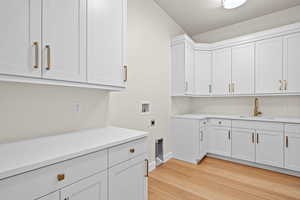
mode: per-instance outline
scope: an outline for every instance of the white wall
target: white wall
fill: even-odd
[[[97,90],[51,86],[36,85],[16,83],[12,83],[0,82],[0,125],[1,129],[0,134],[0,143],[9,142],[25,139],[51,135],[60,134],[71,131],[74,131],[87,128],[105,127],[107,122],[108,104],[109,97],[107,92]],[[80,105],[78,112],[76,110],[76,104]]]
[[[263,16],[246,21],[228,26],[218,29],[207,32],[193,36],[193,39],[198,42],[208,43],[220,41],[252,33],[285,25],[293,23],[300,21],[300,5],[295,7]]]
[[[183,33],[183,30],[152,0],[128,0],[128,76],[128,87],[125,92],[117,93],[112,93],[110,97],[110,124],[122,127],[148,131],[150,133],[149,144],[149,157],[152,161],[154,157],[155,139],[164,137],[165,141],[165,152],[170,152],[172,148],[169,135],[169,119],[171,112],[170,83],[170,72],[171,62],[170,40],[175,36]],[[140,102],[148,100],[151,104],[151,115],[140,115]],[[151,118],[156,120],[156,126],[153,128],[149,128]]]
[[[254,97],[229,97],[227,98],[193,98],[191,103],[192,109],[192,113],[217,114],[240,115],[246,116],[253,115],[254,103]],[[259,97],[259,107],[262,112],[264,116],[279,117],[300,117],[300,96],[279,96],[275,97]]]

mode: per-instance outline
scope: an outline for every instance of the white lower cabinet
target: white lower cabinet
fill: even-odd
[[[266,131],[258,130],[257,129],[256,138],[256,162],[262,164],[283,168],[283,161],[284,161],[283,157],[284,153],[283,142],[284,139],[283,132]]]
[[[198,156],[200,160],[207,154],[208,142],[208,136],[207,127],[200,127],[199,136],[199,156]]]
[[[300,150],[300,125],[291,124],[287,124],[285,128],[286,133],[285,134],[285,168],[291,170],[300,171],[300,158],[299,154]]]
[[[255,130],[247,129],[233,128],[232,131],[232,157],[238,159],[255,162],[255,147],[256,149],[255,140]]]
[[[147,200],[147,173],[144,166],[148,163],[142,158],[146,157],[144,156],[131,160],[116,166],[110,169],[109,174],[109,200],[120,200],[124,199],[133,200]]]
[[[148,161],[146,158],[146,148],[140,148],[140,146],[146,146],[146,139],[144,138],[115,146],[107,149],[92,153],[44,167],[0,180],[0,199],[11,200],[101,200],[119,200],[123,199],[138,200],[147,200],[147,191]],[[112,157],[113,160],[116,155],[122,161],[115,165],[111,165],[109,161]]]
[[[202,159],[208,154],[230,158],[236,159],[249,162],[262,167],[266,166],[280,168],[281,173],[284,169],[300,172],[300,158],[299,154],[300,150],[300,124],[287,124],[279,123],[238,120],[209,119],[207,124],[203,124],[203,120],[199,120],[191,118],[174,118],[172,121],[172,132],[175,143],[174,150],[174,157],[177,159],[193,163],[198,159],[198,161]]]
[[[53,193],[52,193],[43,197],[42,197],[36,200],[60,200],[60,193],[59,192],[55,192]]]
[[[227,127],[210,127],[209,138],[209,152],[220,155],[225,156],[231,156],[231,128]]]
[[[85,199],[94,200],[107,200],[107,171],[98,174],[78,182],[65,188],[61,190],[61,200],[87,200]]]

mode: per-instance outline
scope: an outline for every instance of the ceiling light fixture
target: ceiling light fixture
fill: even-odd
[[[247,0],[223,0],[223,7],[226,9],[233,9],[239,7],[244,4],[245,4]]]

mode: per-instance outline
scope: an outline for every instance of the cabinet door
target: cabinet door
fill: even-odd
[[[213,89],[213,94],[216,95],[227,95],[231,94],[230,90],[231,78],[231,49],[229,48],[224,48],[226,49],[217,50],[213,52],[213,67],[212,71]]]
[[[4,0],[0,2],[0,25],[1,29],[0,46],[0,74],[16,75],[32,77],[41,77],[40,53],[41,37],[41,0],[14,0],[4,1]]]
[[[209,131],[209,152],[215,154],[225,156],[231,156],[231,132],[230,128],[220,127],[211,127]]]
[[[255,69],[256,89],[257,94],[280,93],[282,92],[281,84],[280,81],[282,81],[283,59],[283,41],[281,37],[277,38],[271,39],[261,41],[256,43],[256,65]]]
[[[200,161],[207,153],[208,143],[208,132],[206,127],[202,127],[201,129],[200,127],[199,138],[199,157]]]
[[[60,200],[59,192],[54,192],[56,193],[52,193],[48,195],[38,199],[36,200]]]
[[[284,153],[283,151],[284,149],[283,140],[284,142],[283,133],[267,131],[257,131],[256,138],[256,162],[260,163],[261,164],[269,165],[277,167],[283,167],[283,157]]]
[[[186,42],[185,51],[186,52],[185,55],[185,94],[191,95],[194,94],[194,82],[195,78],[194,67],[194,49],[192,45],[188,42]]]
[[[171,77],[172,87],[172,96],[183,96],[185,92],[185,44],[183,43],[178,43],[180,44],[172,45],[171,53],[172,52],[172,73]]]
[[[127,0],[87,0],[87,17],[87,58],[88,82],[91,83],[122,87],[124,86],[125,74],[124,68],[125,62],[125,48],[126,34]]]
[[[98,174],[97,174],[90,177],[82,180],[65,188],[61,190],[61,200],[107,200],[107,172],[103,172]]]
[[[300,158],[299,154],[300,150],[300,134],[298,133],[286,133],[285,146],[285,168],[292,170],[299,171],[300,171]]]
[[[284,78],[286,86],[284,86],[284,91],[290,93],[299,93],[300,91],[300,82],[299,78],[300,70],[299,63],[300,65],[300,58],[299,54],[300,50],[300,35],[299,33],[297,34],[289,35],[284,38]]]
[[[211,89],[211,65],[212,53],[207,51],[196,51],[195,54],[195,94],[198,95],[210,95]]]
[[[145,162],[136,160],[132,160],[125,162],[110,169],[109,174],[109,200],[120,200],[124,199],[133,200],[147,200],[147,179],[145,176]]]
[[[43,0],[43,46],[44,44],[43,53],[43,78],[50,79],[71,81],[80,82],[86,82],[86,67],[85,54],[86,56],[85,40],[86,36],[85,31],[85,11],[86,4],[85,0]]]
[[[255,46],[252,42],[251,44],[242,45],[242,46],[233,47],[232,50],[232,76],[233,90],[234,94],[244,95],[249,94],[254,94],[254,60],[255,62],[254,56],[254,52]]]
[[[232,157],[235,158],[243,160],[255,162],[255,130],[245,129],[241,129],[233,128],[232,131]]]
[[[196,163],[199,158],[198,151],[199,153],[199,129],[200,131],[199,124],[199,120],[187,119],[172,119],[171,126],[171,131],[173,142],[173,147],[174,158],[188,162],[195,163]]]

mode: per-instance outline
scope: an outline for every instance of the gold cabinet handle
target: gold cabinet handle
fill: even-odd
[[[149,160],[147,159],[145,159],[146,171],[145,177],[149,177]]]
[[[288,84],[287,85],[287,80],[284,80],[284,90],[287,90]]]
[[[252,142],[254,145],[255,141],[255,135],[256,134],[252,133]]]
[[[58,182],[59,181],[63,181],[65,178],[65,174],[58,174],[57,177]]]
[[[124,82],[127,82],[128,80],[128,66],[125,65],[124,68],[125,75],[124,76]]]
[[[259,134],[257,132],[257,135],[256,140],[257,144],[259,144]]]
[[[45,47],[47,51],[47,65],[46,70],[48,70],[48,72],[51,68],[51,50],[50,45],[46,45]]]
[[[231,140],[231,131],[229,129],[228,134],[228,139]]]
[[[280,85],[279,90],[282,91],[283,89],[283,81],[281,80],[279,80]]]
[[[135,149],[133,148],[129,150],[130,153],[134,153],[135,151]]]
[[[286,137],[286,148],[290,147],[289,146],[289,139],[287,135]]]
[[[35,49],[35,62],[33,66],[33,68],[37,69],[38,67],[39,69],[39,43],[38,42],[34,42],[33,45]]]

